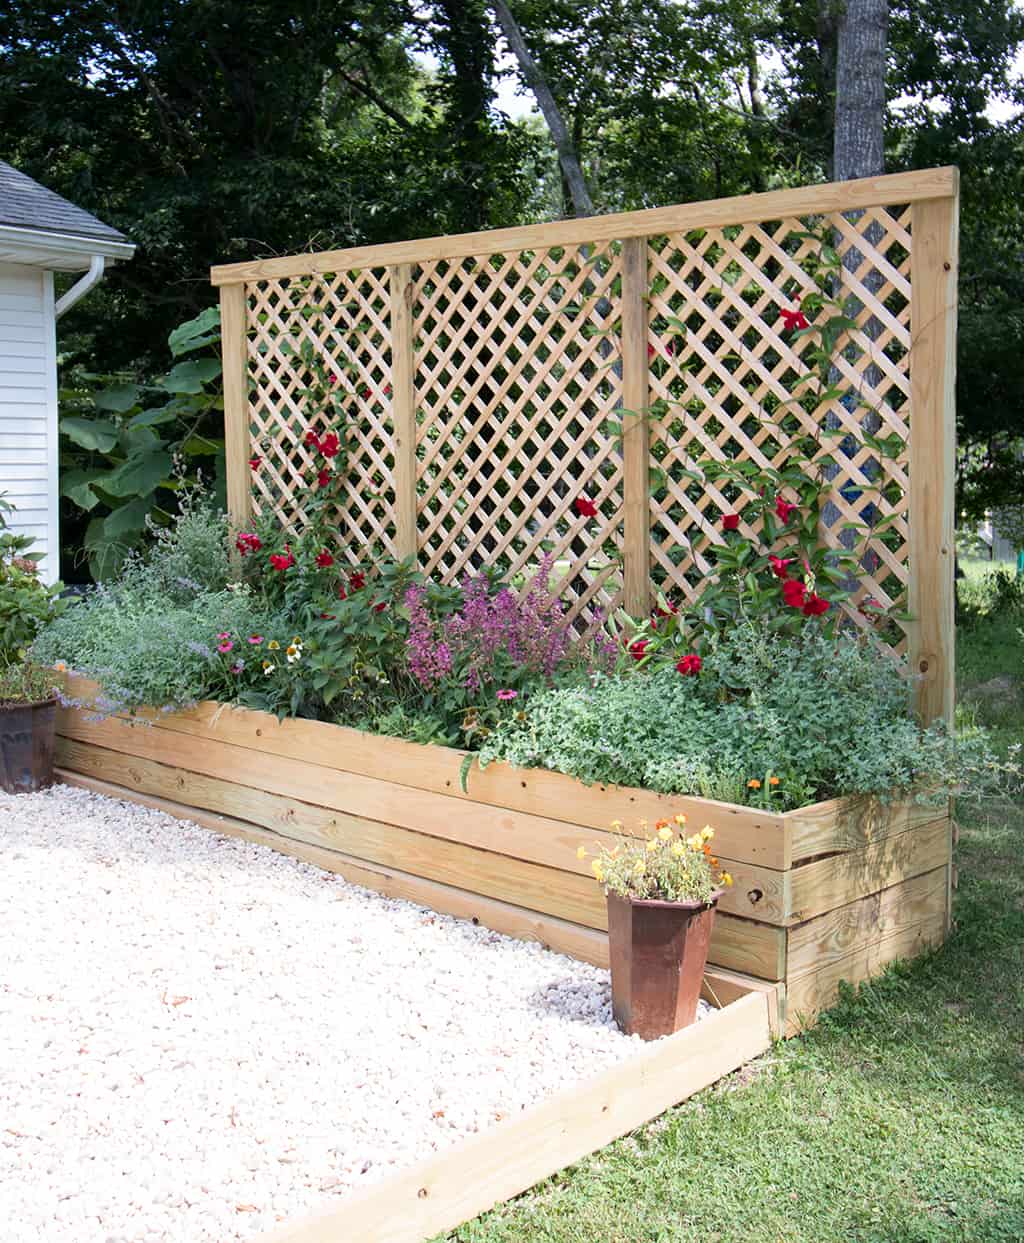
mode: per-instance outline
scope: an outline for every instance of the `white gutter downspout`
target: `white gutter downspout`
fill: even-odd
[[[88,272],[74,284],[55,304],[55,317],[59,319],[99,282],[105,272],[105,257],[101,255],[92,255]]]

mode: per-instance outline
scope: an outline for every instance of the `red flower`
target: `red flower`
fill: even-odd
[[[369,399],[372,395],[370,387],[364,387],[360,392],[360,396],[364,399]]]
[[[392,393],[392,386],[389,382],[384,388],[382,392],[384,396],[390,396]]]
[[[666,355],[672,356],[675,352],[675,345],[674,341],[670,341],[666,343],[665,350]]]
[[[340,441],[337,433],[329,432],[320,441],[318,447],[321,454],[327,458],[332,458],[338,454],[340,447]]]
[[[326,568],[335,564],[335,559],[329,551],[323,550],[316,556],[315,561],[316,565],[320,568]]]
[[[326,467],[319,470],[317,478],[317,486],[322,489],[328,486],[331,480],[331,472]]]
[[[788,566],[793,563],[794,558],[779,558],[769,554],[769,560],[772,571],[779,579],[786,580],[788,576]]]
[[[681,659],[676,665],[677,671],[684,676],[694,676],[699,673],[702,666],[702,662],[701,657],[695,654],[688,654]]]
[[[812,593],[803,605],[802,610],[805,616],[816,616],[827,612],[830,607],[830,602],[820,597],[816,593]]]
[[[786,331],[791,331],[809,328],[809,323],[799,305],[799,299],[796,299],[797,305],[795,310],[788,309],[780,307],[780,317],[784,322],[784,327]]]
[[[323,612],[319,615],[322,620],[336,620],[336,615]]]
[[[574,502],[574,507],[578,515],[585,517],[592,518],[598,516],[598,510],[592,501],[585,497],[578,497]]]
[[[295,559],[290,549],[290,546],[286,545],[284,554],[271,554],[269,559],[272,567],[278,571],[284,571],[295,564]]]
[[[239,553],[243,556],[250,552],[258,552],[262,547],[262,543],[257,534],[241,532],[236,538],[235,545]]]
[[[723,530],[727,532],[739,530],[740,516],[737,514],[727,514],[722,516],[722,524]]]
[[[333,387],[338,383],[338,378],[335,372],[329,372],[327,380],[328,386]]]
[[[798,511],[798,506],[794,503],[789,503],[780,497],[776,499],[775,508],[775,513],[781,522],[787,523],[794,512]]]
[[[386,609],[388,603],[384,602],[380,602],[373,605],[373,610],[375,613],[379,613]]]
[[[670,601],[666,600],[667,609],[663,609],[660,605],[655,605],[654,614],[657,617],[662,617],[666,618],[678,614],[678,607]]]
[[[255,456],[249,459],[249,466],[252,471],[258,471],[261,463],[261,459],[259,456]]]
[[[357,591],[361,589],[365,586],[365,577],[364,573],[360,571],[356,571],[349,577],[349,589],[352,591]]]
[[[648,343],[647,348],[647,355],[649,360],[653,358],[655,354],[655,349],[654,344]]]
[[[307,446],[311,446],[318,450],[320,449],[320,437],[312,430],[308,430],[303,441]]]
[[[802,608],[805,603],[806,589],[803,581],[786,579],[782,584],[782,593],[784,602],[791,607]]]
[[[338,591],[338,595],[339,599],[343,601],[347,599],[347,593],[343,585],[339,585]]]
[[[639,661],[643,659],[645,655],[649,640],[643,639],[634,641],[628,645],[628,653],[633,656],[634,660]]]

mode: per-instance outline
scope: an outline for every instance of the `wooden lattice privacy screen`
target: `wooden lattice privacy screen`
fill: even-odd
[[[896,457],[878,457],[857,434],[840,453],[825,538],[838,542],[843,522],[893,518],[871,541],[859,595],[908,605],[907,639],[921,682],[921,710],[948,717],[952,707],[954,370],[957,242],[957,171],[937,169],[617,215],[220,266],[211,272],[222,306],[229,507],[236,525],[269,508],[297,528],[311,459],[303,435],[323,428],[304,341],[348,399],[349,476],[338,531],[354,562],[373,554],[418,557],[421,568],[445,581],[498,561],[514,576],[553,552],[571,613],[581,621],[621,605],[636,617],[649,609],[654,588],[692,599],[733,501],[713,484],[695,491],[688,469],[709,456],[780,462],[791,438],[829,425],[860,433],[869,407],[874,435],[899,437]],[[840,278],[858,325],[837,355],[838,386],[857,390],[865,406],[835,399],[810,412],[791,401],[792,383],[810,369],[800,356],[816,342],[785,331],[778,311],[815,287],[808,269],[825,227],[843,261]],[[597,507],[597,518],[578,514],[575,502],[584,496]],[[799,421],[782,428],[782,403]]]

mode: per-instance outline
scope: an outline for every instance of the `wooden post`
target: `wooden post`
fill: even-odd
[[[234,530],[246,528],[251,512],[251,472],[249,461],[252,454],[248,405],[247,374],[246,298],[244,283],[221,285],[220,294],[227,498],[229,517]]]
[[[923,722],[941,718],[953,724],[955,635],[954,590],[955,378],[958,257],[958,193],[955,181],[952,196],[916,202],[912,205],[912,286],[911,309],[909,490],[909,565],[908,604],[912,619],[908,627],[910,666],[918,676],[917,709]]]
[[[416,422],[414,376],[414,349],[412,304],[413,292],[412,264],[404,263],[390,268],[390,312],[392,363],[392,412],[394,447],[394,462],[396,551],[399,558],[416,557],[418,553],[416,472]]]
[[[623,550],[624,568],[624,607],[631,617],[645,619],[651,603],[650,567],[649,436],[647,416],[649,381],[647,302],[648,289],[646,236],[625,239],[622,244],[622,340],[623,462],[624,516]]]

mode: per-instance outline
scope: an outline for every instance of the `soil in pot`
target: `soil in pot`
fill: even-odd
[[[0,789],[10,794],[31,793],[50,786],[53,782],[56,711],[56,699],[39,703],[0,706]]]
[[[691,1024],[696,1016],[717,902],[721,893],[713,894],[710,903],[690,902],[683,903],[627,899],[610,892],[607,896],[613,1011],[616,1022],[623,1031],[646,1040],[658,1039]]]

